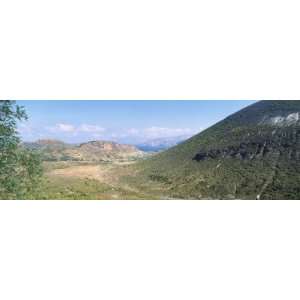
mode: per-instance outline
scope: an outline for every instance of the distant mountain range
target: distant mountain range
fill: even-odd
[[[91,141],[86,143],[76,144],[68,144],[58,140],[52,140],[48,139],[46,140],[39,140],[35,142],[27,143],[29,142],[23,143],[24,147],[37,150],[41,153],[43,160],[48,161],[113,161],[120,160],[118,161],[127,160],[141,158],[145,156],[145,153],[132,145],[120,144],[114,142],[106,141]]]
[[[157,181],[165,185],[165,190],[173,197],[177,198],[216,199],[300,199],[300,101],[260,101],[238,112],[178,145],[160,153],[136,165],[139,172],[137,176],[143,176],[145,181]]]
[[[156,152],[168,149],[182,142],[190,137],[191,136],[179,136],[175,137],[159,138],[147,141],[146,141],[143,143],[137,144],[136,147],[141,150],[147,152]]]

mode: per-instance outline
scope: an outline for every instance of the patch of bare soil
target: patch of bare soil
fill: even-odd
[[[62,169],[55,169],[49,172],[48,175],[52,176],[73,177],[81,178],[86,179],[95,179],[105,183],[111,183],[111,176],[108,176],[109,170],[110,172],[112,168],[117,168],[114,166],[110,165],[106,165],[102,164],[104,165],[82,165],[66,167]]]
[[[62,177],[62,179],[68,177],[97,180],[101,183],[103,183],[117,189],[121,189],[128,192],[138,193],[145,194],[134,187],[123,182],[119,179],[124,176],[129,175],[128,171],[126,166],[133,163],[130,162],[128,163],[120,163],[102,164],[98,164],[76,165],[64,166],[64,168],[56,168],[52,169],[46,173],[47,176],[54,177]],[[133,175],[131,171],[130,173],[131,177]],[[114,198],[112,194],[112,198]]]
[[[128,167],[135,162],[119,163],[89,163],[83,164],[81,163],[76,165],[72,164],[64,164],[63,168],[57,165],[47,166],[46,176],[50,178],[61,179],[62,183],[67,178],[75,178],[84,180],[88,179],[93,180],[97,180],[100,184],[104,184],[111,187],[111,192],[109,195],[105,195],[104,199],[167,199],[169,198],[161,194],[164,189],[157,183],[147,183],[149,182],[139,180],[139,176],[136,168]]]

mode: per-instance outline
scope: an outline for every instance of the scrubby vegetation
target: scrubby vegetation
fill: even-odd
[[[207,199],[300,199],[300,124],[297,118],[300,108],[300,101],[261,101],[232,115],[201,133],[175,147],[170,149],[136,165],[141,180],[149,180],[156,181],[161,177],[165,183],[165,188],[171,197],[180,198]],[[273,118],[281,120],[280,125],[269,122]],[[296,119],[290,119],[291,114]]]
[[[17,133],[16,129],[18,121],[27,120],[27,115],[23,108],[19,106],[13,101],[4,100],[0,102],[0,199],[21,199],[35,196],[37,191],[38,191],[42,174],[42,170],[40,157],[33,151],[25,149],[20,145],[20,139]]]
[[[175,199],[300,199],[300,101],[261,101],[240,111],[184,142],[166,151],[161,152],[150,157],[146,157],[133,147],[98,141],[77,145],[69,145],[59,141],[46,140],[21,146],[16,130],[16,122],[27,118],[24,110],[10,101],[1,101],[0,109],[0,197],[6,199]],[[42,166],[40,154],[44,161]]]

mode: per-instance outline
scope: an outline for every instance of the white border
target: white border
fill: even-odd
[[[236,0],[221,1],[121,0],[102,1],[40,0],[0,0],[0,99],[246,99],[300,99],[299,78],[300,61],[298,1],[292,0],[281,1],[261,0],[246,1]],[[57,201],[27,202],[0,201],[0,298],[5,300],[76,299],[139,299],[231,299],[299,299],[299,202],[264,201],[258,202],[181,201],[161,202],[74,202]]]
[[[0,299],[62,300],[69,299],[126,299],[130,300],[151,299],[163,300],[168,299],[231,299],[235,300],[246,299],[299,299],[300,293],[299,288],[300,247],[298,239],[300,222],[299,215],[300,202],[295,201],[117,201],[1,201],[0,205],[0,280],[1,284]]]
[[[189,0],[181,1],[162,0],[144,1],[139,0],[83,1],[59,0],[47,1],[27,0],[1,0],[0,5],[0,99],[106,99],[110,100],[119,99],[242,99],[247,100],[276,99],[300,99],[299,79],[300,61],[300,40],[298,39],[300,23],[298,15],[299,3],[295,0],[278,1],[264,0],[243,1],[237,0],[224,1],[220,0],[204,1]]]

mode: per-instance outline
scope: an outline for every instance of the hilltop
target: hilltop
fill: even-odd
[[[25,143],[25,147],[38,150],[43,157],[45,170],[45,185],[42,192],[38,198],[45,199],[188,199],[300,199],[300,101],[259,101],[237,112],[196,135],[164,151],[149,155],[132,145],[126,145],[108,141],[94,141],[78,144],[69,144],[56,140],[40,140],[34,143]],[[155,140],[154,146],[160,145]]]
[[[134,146],[125,144],[119,144],[114,142],[108,141],[92,141],[84,143],[78,144],[70,144],[57,140],[53,140],[48,139],[44,140],[39,140],[35,142],[29,143],[24,143],[24,147],[37,150],[41,153],[43,161],[74,161],[105,162],[116,161],[129,160],[134,159],[141,158],[145,155],[144,152],[138,149]]]
[[[213,199],[300,199],[300,101],[261,101],[243,109],[184,142],[166,151],[160,153],[136,165],[139,176],[147,180],[156,181],[163,184],[167,192],[174,197],[182,198]]]

